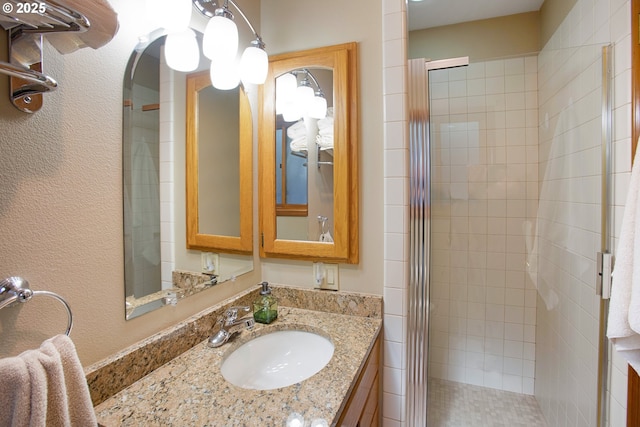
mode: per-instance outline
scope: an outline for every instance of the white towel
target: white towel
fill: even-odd
[[[316,142],[318,146],[322,149],[332,149],[334,146],[334,142],[333,135],[317,135],[316,138]]]
[[[334,123],[334,118],[329,116],[326,117],[326,118],[318,120],[317,124],[319,129],[321,129],[328,128],[333,129]]]
[[[288,138],[292,139],[296,139],[305,136],[306,138],[307,130],[305,124],[303,120],[299,120],[299,121],[292,125],[287,128],[287,134]]]
[[[308,144],[306,136],[305,136],[294,139],[290,143],[290,147],[291,151],[296,152],[300,152],[307,151],[308,149]]]
[[[28,350],[18,356],[0,359],[0,421],[0,425],[16,427],[75,426],[96,426],[97,422],[84,373],[72,341],[65,335],[59,335],[44,342],[38,350]]]
[[[334,129],[333,126],[319,128],[318,135],[325,136],[329,136],[333,137],[334,133]]]
[[[640,205],[640,164],[640,156],[636,153],[634,164],[631,175],[617,250],[613,276],[609,311],[607,336],[612,342],[617,350],[637,372],[640,372],[640,259],[634,263],[636,257],[640,257]]]

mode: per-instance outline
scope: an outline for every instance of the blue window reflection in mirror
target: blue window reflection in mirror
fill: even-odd
[[[292,123],[285,122],[280,115],[277,119],[276,142],[276,200],[278,216],[306,216],[308,200],[308,165],[307,156],[295,146],[297,139],[295,132],[299,132],[300,127],[305,128],[302,120]]]

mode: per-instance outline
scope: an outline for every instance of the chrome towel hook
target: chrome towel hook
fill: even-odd
[[[24,303],[28,301],[35,295],[46,295],[55,298],[63,304],[68,314],[68,325],[65,334],[69,336],[73,323],[73,316],[69,305],[60,295],[47,291],[35,291],[31,290],[28,281],[20,277],[13,276],[15,277],[4,278],[0,283],[0,309],[14,305],[18,303]]]

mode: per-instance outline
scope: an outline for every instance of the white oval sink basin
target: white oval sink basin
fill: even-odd
[[[331,360],[334,350],[334,346],[326,337],[310,332],[291,330],[272,332],[255,338],[240,346],[223,361],[221,367],[221,373],[226,380],[239,387],[251,389],[266,390],[284,387],[297,383],[312,376],[321,370]]]

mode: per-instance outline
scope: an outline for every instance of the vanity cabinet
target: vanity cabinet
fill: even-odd
[[[349,397],[346,405],[337,425],[343,427],[374,427],[380,425],[379,418],[380,379],[381,375],[380,356],[381,334],[378,334],[371,351],[359,376],[353,391]]]

